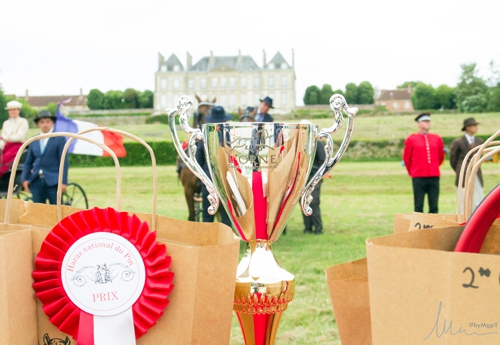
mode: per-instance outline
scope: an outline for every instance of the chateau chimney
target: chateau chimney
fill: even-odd
[[[238,50],[237,65],[238,68],[241,68],[242,64],[242,59],[241,50]]]
[[[411,84],[409,84],[407,90],[407,91],[411,96],[412,92],[412,88]]]
[[[29,96],[28,89],[26,89],[25,100],[28,101],[29,101]]]
[[[188,51],[187,53],[187,69],[191,68],[192,66],[192,57]]]
[[[292,49],[292,68],[294,68],[294,49]]]
[[[214,68],[215,64],[215,59],[213,53],[213,51],[210,51],[209,64],[208,70],[209,68],[209,70]]]
[[[80,88],[80,97],[83,97],[83,90],[84,89]]]
[[[160,53],[158,51],[158,70],[160,70],[162,65],[163,64],[165,60],[164,56]]]
[[[266,61],[266,53],[264,49],[263,52],[263,69],[265,69],[267,64]]]

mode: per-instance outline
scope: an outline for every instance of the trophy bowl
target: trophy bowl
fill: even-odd
[[[176,109],[166,111],[169,117],[169,127],[175,147],[183,161],[206,186],[209,193],[210,206],[208,212],[213,215],[221,203],[233,223],[233,230],[242,240],[248,242],[247,251],[237,268],[234,308],[240,323],[246,344],[273,344],[281,316],[294,296],[294,276],[279,265],[271,251],[271,245],[280,235],[286,226],[294,206],[299,200],[304,214],[311,215],[312,192],[317,184],[339,161],[349,144],[357,108],[349,108],[342,95],[332,95],[330,104],[336,118],[332,127],[319,130],[315,124],[297,123],[231,122],[206,124],[200,129],[191,128],[188,124],[188,112],[193,104],[187,95],[180,98]],[[326,139],[324,162],[315,175],[309,179],[317,144],[319,139]],[[203,140],[211,177],[206,175],[195,159],[198,140]],[[334,156],[332,135],[342,126],[343,112],[348,116],[348,125],[342,143]],[[180,127],[190,135],[187,154],[183,151],[174,120],[178,114]]]

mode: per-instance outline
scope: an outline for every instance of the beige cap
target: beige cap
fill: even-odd
[[[8,102],[5,108],[5,110],[16,109],[21,109],[23,104],[17,101],[13,100]]]

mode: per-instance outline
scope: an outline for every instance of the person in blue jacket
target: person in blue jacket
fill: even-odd
[[[57,203],[57,187],[59,175],[59,166],[64,146],[66,142],[66,137],[57,137],[47,138],[35,141],[29,145],[28,154],[22,172],[21,179],[24,190],[32,194],[33,203],[46,203],[49,199],[49,203],[53,205]],[[41,134],[52,133],[56,119],[48,110],[42,110],[34,120],[40,129]],[[62,193],[66,191],[68,168],[68,159],[66,155],[64,166],[62,182]]]

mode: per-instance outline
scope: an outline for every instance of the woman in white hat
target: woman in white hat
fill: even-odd
[[[2,160],[0,168],[0,177],[8,170],[20,147],[25,140],[29,127],[27,119],[20,117],[20,112],[23,104],[14,100],[7,103],[6,110],[8,110],[9,115],[9,119],[4,122],[2,126],[2,130],[0,140],[0,150],[2,150]]]

